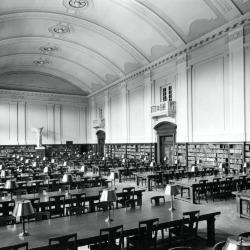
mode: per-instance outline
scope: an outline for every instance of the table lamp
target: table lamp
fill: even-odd
[[[115,190],[111,189],[112,190],[106,189],[105,188],[102,192],[100,199],[100,202],[107,202],[108,206],[108,218],[105,219],[105,222],[110,222],[114,220],[110,217],[110,203],[111,203],[117,200],[117,196],[116,195]]]
[[[34,214],[34,210],[30,200],[25,200],[21,201],[17,201],[14,208],[13,212],[13,216],[22,218],[23,230],[23,232],[18,235],[22,237],[26,236],[29,236],[29,234],[26,230],[25,232],[25,217],[29,216],[33,214]]]
[[[171,208],[170,206],[169,211],[174,211],[175,209],[173,205],[174,196],[180,193],[179,192],[179,191],[176,185],[174,185],[168,184],[166,187],[165,191],[165,195],[170,195],[171,197]]]
[[[5,190],[9,190],[11,195],[11,199],[12,201],[13,191],[14,190],[15,190],[17,186],[15,180],[7,180],[5,184]]]
[[[68,193],[70,193],[70,185],[73,181],[72,175],[70,174],[64,174],[62,180],[63,183],[67,183],[68,185]]]
[[[110,175],[110,179],[114,181],[114,187],[115,185],[116,173],[115,172],[111,172]]]
[[[150,167],[155,167],[156,165],[155,161],[151,161],[150,163]]]
[[[1,170],[1,177],[0,175],[1,178],[5,178],[6,176],[6,170]]]
[[[49,172],[50,174],[51,168],[49,166],[45,166],[43,170],[43,172],[48,174]]]
[[[87,167],[84,165],[83,164],[80,171],[86,173],[87,171]]]

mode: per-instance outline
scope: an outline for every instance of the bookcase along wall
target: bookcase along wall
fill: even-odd
[[[181,165],[190,166],[196,164],[200,164],[204,166],[213,166],[216,164],[223,163],[227,164],[231,168],[236,169],[240,169],[245,161],[250,163],[250,143],[241,143],[187,143],[189,144],[180,143],[176,144],[175,149],[175,156],[179,161]]]
[[[132,144],[105,144],[105,154],[112,158],[120,158],[124,155],[126,158],[131,159],[139,159],[141,155],[147,155],[150,161],[151,160],[155,160],[156,158],[156,144],[154,143],[144,143],[146,144],[139,143],[136,143]]]

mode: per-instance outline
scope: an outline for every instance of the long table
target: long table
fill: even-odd
[[[78,246],[86,245],[98,242],[99,232],[100,229],[112,226],[123,225],[124,229],[124,236],[134,235],[137,231],[139,221],[154,218],[159,218],[159,229],[167,228],[180,225],[183,212],[196,210],[200,210],[199,221],[206,221],[207,225],[207,242],[209,245],[213,245],[215,241],[215,216],[220,214],[220,212],[208,209],[202,205],[195,205],[177,200],[175,200],[175,208],[177,209],[172,212],[169,211],[170,206],[170,202],[167,202],[159,206],[152,206],[149,202],[140,208],[134,209],[116,209],[110,214],[114,220],[110,224],[104,221],[108,214],[107,212],[102,212],[90,213],[79,216],[70,216],[36,222],[27,222],[26,229],[31,235],[24,238],[19,238],[18,235],[22,230],[22,225],[20,224],[3,227],[0,228],[0,246],[3,247],[8,245],[15,244],[25,241],[28,241],[29,245],[29,249],[43,250],[48,249],[48,238],[77,232],[77,242]]]
[[[249,189],[247,190],[243,190],[239,192],[234,192],[232,193],[236,196],[236,200],[237,212],[240,216],[241,218],[245,218],[250,219],[250,211],[247,211],[247,213],[244,213],[243,204],[246,203],[246,206],[250,206],[250,191]],[[247,208],[250,209],[250,207]]]
[[[249,179],[250,181],[250,176],[248,175],[229,175],[225,176],[208,176],[192,178],[184,178],[180,180],[177,180],[173,181],[174,183],[180,187],[186,188],[190,190],[189,191],[190,197],[186,198],[182,197],[177,197],[185,200],[195,204],[196,202],[196,192],[197,188],[199,188],[201,184],[198,182],[201,180],[207,180],[207,185],[210,185],[210,187],[213,183],[213,178],[220,178],[220,182],[225,182],[227,177],[231,177],[233,178],[232,180],[235,186],[238,181],[239,183],[240,176],[244,176],[248,182]]]
[[[70,204],[72,202],[71,195],[70,194],[77,194],[85,193],[86,195],[86,202],[89,202],[89,211],[94,213],[95,209],[95,201],[99,201],[100,191],[101,191],[106,188],[100,187],[94,187],[92,188],[87,188],[75,190],[70,190],[70,193],[69,195],[68,192],[64,191],[59,191],[42,193],[28,194],[29,195],[13,196],[13,197],[16,201],[29,199],[40,198],[40,206],[42,210],[46,210],[45,209],[49,204],[49,197],[54,196],[65,195],[65,202],[66,204]],[[137,197],[137,204],[140,205],[142,204],[142,193],[146,190],[142,188],[136,188],[134,193]],[[116,192],[116,193],[119,198],[122,194],[122,187],[117,187]],[[5,201],[9,199],[5,199],[1,198],[0,201]]]

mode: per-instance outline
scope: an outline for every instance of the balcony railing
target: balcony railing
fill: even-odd
[[[97,128],[103,128],[104,130],[105,126],[105,119],[103,118],[104,119],[99,119],[93,120],[93,128],[99,129]]]
[[[174,101],[166,101],[168,102],[163,102],[158,105],[155,105],[151,106],[151,113],[152,117],[161,116],[174,117],[176,114],[176,102]]]

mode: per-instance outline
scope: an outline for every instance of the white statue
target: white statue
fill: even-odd
[[[42,146],[42,132],[44,127],[40,127],[42,128],[33,128],[32,130],[36,133],[37,139],[37,148],[41,148]]]

